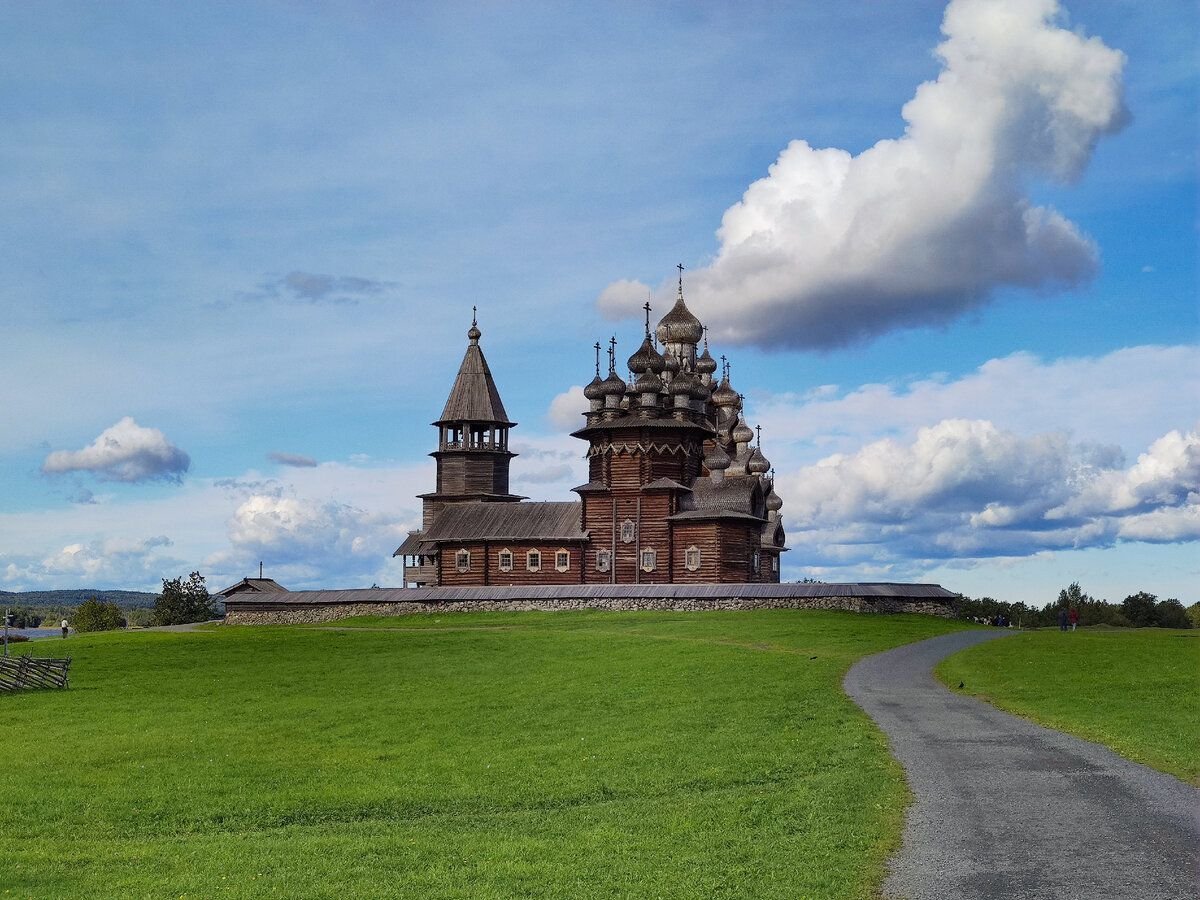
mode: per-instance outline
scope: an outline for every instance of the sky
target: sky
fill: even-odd
[[[198,569],[215,591],[259,570],[293,589],[400,585],[401,567],[390,555],[420,518],[416,494],[431,489],[436,419],[462,357],[473,309],[514,430],[513,490],[535,499],[566,499],[587,478],[577,429],[596,342],[616,336],[621,360],[641,342],[641,303],[666,312],[681,262],[688,304],[710,327],[713,355],[725,355],[777,476],[788,540],[783,579],[936,582],[961,593],[1043,605],[1071,582],[1112,601],[1137,591],[1200,601],[1200,323],[1197,260],[1197,11],[1187,0],[968,0],[846,3],[608,3],[50,3],[0,5],[0,377],[0,589],[149,589]]]

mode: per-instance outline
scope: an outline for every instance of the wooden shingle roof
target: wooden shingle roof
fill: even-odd
[[[229,587],[217,592],[216,596],[227,596],[242,593],[278,593],[287,592],[286,588],[270,578],[252,578],[248,577]]]
[[[516,424],[508,419],[504,406],[483,353],[477,342],[473,340],[468,346],[441,416],[435,425],[459,422],[491,423],[512,426]]]
[[[483,503],[466,503],[452,505],[443,510],[421,537],[421,543],[456,542],[487,540],[535,541],[584,541],[589,537],[581,528],[582,503],[576,501],[559,502]]]

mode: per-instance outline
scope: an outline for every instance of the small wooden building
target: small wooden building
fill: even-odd
[[[595,376],[585,389],[584,426],[573,434],[588,444],[589,482],[574,489],[578,502],[529,502],[509,491],[509,430],[517,424],[509,419],[479,343],[482,334],[474,320],[468,333],[468,347],[441,417],[433,425],[438,431],[436,490],[423,495],[423,528],[410,534],[394,555],[404,557],[406,586],[618,584],[778,583],[785,537],[772,470],[743,414],[742,396],[731,386],[728,363],[721,370],[709,351],[704,327],[685,305],[681,278],[676,302],[652,334],[647,303],[644,341],[628,361],[629,383],[617,375],[615,339],[609,343],[607,377],[600,377],[600,344],[596,344]]]

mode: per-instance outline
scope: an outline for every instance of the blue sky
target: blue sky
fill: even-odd
[[[998,6],[973,0],[950,4],[437,4],[48,4],[0,8],[0,183],[5,201],[0,223],[0,360],[7,427],[0,433],[0,589],[155,586],[197,568],[218,588],[256,570],[257,561],[289,587],[398,584],[390,552],[419,517],[415,494],[429,488],[432,428],[462,353],[472,304],[478,304],[484,347],[521,440],[514,487],[534,498],[566,498],[583,478],[579,445],[567,436],[597,340],[616,334],[623,359],[639,339],[639,318],[623,315],[652,290],[657,308],[680,260],[692,307],[713,326],[713,352],[726,353],[779,476],[790,543],[784,577],[835,580],[935,580],[962,592],[1042,604],[1071,580],[1114,600],[1138,589],[1194,601],[1200,533],[1200,398],[1196,246],[1197,20],[1192,4],[1026,0]]]

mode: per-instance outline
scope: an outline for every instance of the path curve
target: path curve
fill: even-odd
[[[887,734],[892,751],[904,767],[915,800],[907,812],[902,847],[890,862],[883,896],[913,900],[1029,898],[1144,898],[1192,900],[1200,895],[1200,791],[1174,778],[1122,758],[1107,748],[1037,725],[945,688],[932,677],[932,668],[942,659],[967,647],[1013,633],[999,630],[971,630],[947,634],[869,657],[852,666],[845,679],[845,690]]]

